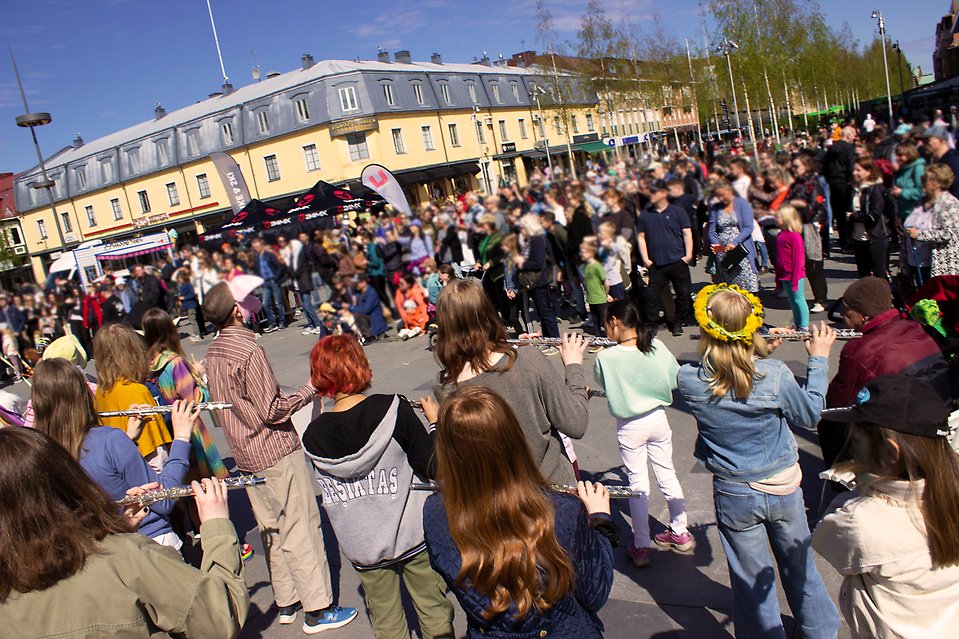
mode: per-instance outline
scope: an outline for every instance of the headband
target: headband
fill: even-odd
[[[737,341],[750,342],[756,331],[764,324],[764,312],[760,300],[753,294],[735,285],[722,283],[705,287],[699,291],[693,305],[695,318],[701,329],[714,338],[726,342]],[[732,291],[744,297],[750,304],[752,308],[742,329],[735,331],[730,331],[712,319],[710,311],[710,301],[713,296],[720,291]]]

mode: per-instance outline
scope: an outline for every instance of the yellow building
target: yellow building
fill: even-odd
[[[392,62],[384,52],[376,62],[320,61],[304,55],[301,68],[235,90],[230,85],[200,102],[167,114],[158,104],[154,119],[84,144],[80,139],[47,160],[47,172],[54,183],[55,217],[45,192],[30,186],[40,181],[38,167],[16,177],[14,188],[24,236],[38,281],[46,275],[46,267],[63,252],[89,240],[116,242],[149,232],[176,229],[183,240],[192,238],[196,221],[209,226],[229,216],[231,200],[208,154],[217,151],[228,153],[240,166],[252,196],[266,202],[285,202],[310,188],[318,179],[337,184],[357,182],[363,166],[374,161],[395,172],[413,204],[468,189],[494,191],[502,180],[524,183],[531,168],[545,165],[547,143],[554,162],[570,162],[570,157],[599,150],[602,123],[595,98],[568,95],[561,115],[535,99],[544,77],[537,71],[484,60],[473,64],[444,64],[436,53],[429,63],[412,62],[408,52],[398,52]]]

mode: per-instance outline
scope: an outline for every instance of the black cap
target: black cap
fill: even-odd
[[[664,191],[668,190],[668,185],[666,181],[662,179],[651,180],[649,187],[651,191]]]
[[[823,410],[822,419],[838,422],[855,422],[865,425],[876,425],[907,434],[928,437],[944,437],[949,434],[948,427],[949,410],[941,396],[928,384],[916,378],[900,374],[880,376],[870,381],[858,393],[855,406]]]

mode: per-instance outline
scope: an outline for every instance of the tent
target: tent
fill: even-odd
[[[241,235],[256,232],[263,228],[270,228],[273,222],[284,217],[283,212],[254,198],[249,201],[230,221],[203,234],[200,239],[204,243],[217,243],[228,242]]]

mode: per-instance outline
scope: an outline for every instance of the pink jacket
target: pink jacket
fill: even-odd
[[[775,273],[777,281],[790,281],[793,291],[798,291],[799,281],[805,277],[805,255],[803,239],[801,234],[793,231],[781,230],[776,239]]]

